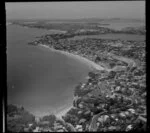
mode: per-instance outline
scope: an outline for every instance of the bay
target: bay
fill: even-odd
[[[12,104],[22,105],[26,108],[31,112],[37,116],[41,116],[52,112],[57,113],[61,112],[67,108],[72,105],[73,96],[73,92],[74,88],[79,82],[84,80],[90,70],[90,68],[81,62],[73,58],[68,57],[60,53],[51,51],[43,47],[27,45],[27,43],[36,39],[35,37],[43,35],[46,33],[50,33],[51,32],[46,30],[40,29],[30,28],[26,28],[14,25],[8,25],[7,28],[7,85],[8,103],[14,103]]]

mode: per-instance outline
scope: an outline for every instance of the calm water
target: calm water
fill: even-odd
[[[22,105],[30,111],[39,116],[49,112],[54,112],[58,113],[58,112],[63,110],[72,104],[73,89],[77,83],[84,79],[87,75],[90,70],[89,68],[77,60],[71,58],[61,54],[53,52],[43,47],[27,45],[27,42],[34,40],[34,36],[39,36],[43,34],[49,32],[45,30],[29,28],[25,28],[18,26],[12,25],[7,26],[7,73],[8,95],[8,103],[10,103]]]
[[[105,23],[110,25],[102,25],[102,27],[106,27],[117,30],[120,30],[127,27],[138,27],[145,26],[145,21],[141,22],[131,22],[133,21],[126,22],[120,21],[116,21],[112,22],[114,21],[111,22],[107,21],[109,22],[105,21],[102,23],[106,24]]]
[[[87,38],[88,36],[88,38],[107,39],[118,39],[127,40],[131,40],[135,41],[133,40],[140,41],[145,41],[146,36],[145,35],[141,35],[127,34],[110,34],[112,33],[108,34],[94,35],[87,35],[89,36],[85,35],[81,36],[76,36],[72,38],[69,38],[75,40]],[[128,21],[130,22],[126,21],[128,22],[118,21],[120,22],[116,21],[104,21],[99,23],[106,24],[110,24],[108,25],[100,25],[100,27],[105,27],[117,30],[120,30],[127,27],[138,27],[145,26],[145,22],[134,22]]]

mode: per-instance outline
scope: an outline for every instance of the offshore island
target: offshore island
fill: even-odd
[[[51,29],[56,30],[65,31],[53,34],[48,34],[38,37],[37,40],[28,43],[29,45],[42,46],[63,54],[77,58],[89,64],[93,69],[88,75],[85,82],[82,82],[77,85],[74,90],[74,99],[72,102],[73,107],[60,118],[57,118],[54,113],[37,120],[34,116],[28,112],[22,107],[19,108],[14,105],[8,105],[8,130],[20,131],[47,132],[76,132],[102,131],[145,131],[147,122],[146,103],[146,63],[145,58],[146,54],[145,49],[146,46],[145,39],[140,39],[140,37],[146,35],[145,27],[127,27],[120,30],[116,30],[105,27],[96,22],[90,22],[86,20],[86,23],[75,23],[71,22],[61,23],[52,23],[48,24],[45,22],[28,23],[16,22],[11,23],[31,28],[41,28],[49,30]],[[134,35],[140,36],[137,40],[132,39],[116,38],[117,34],[129,36]],[[23,118],[16,120],[16,123],[20,122],[20,127],[12,128],[14,125],[9,121],[19,118],[22,114]],[[109,38],[101,38],[101,36],[109,34],[116,36]],[[24,118],[28,118],[25,121]]]

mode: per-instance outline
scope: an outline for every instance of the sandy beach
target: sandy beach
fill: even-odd
[[[59,50],[55,50],[55,49],[49,47],[49,46],[41,44],[38,45],[49,49],[52,51],[57,52],[58,52],[67,56],[78,60],[82,62],[83,63],[84,63],[92,69],[102,70],[106,69],[105,68],[99,65],[92,61],[88,60],[88,59],[83,57],[79,55],[77,55],[67,52]]]
[[[39,44],[39,46],[44,47],[54,52],[57,52],[67,56],[71,58],[77,59],[77,60],[81,61],[81,62],[86,64],[91,70],[96,70],[94,69],[99,70],[103,70],[110,71],[113,69],[109,69],[105,67],[103,67],[88,59],[79,55],[70,53],[65,51],[57,50],[54,49],[49,47],[49,46],[41,44]],[[60,118],[67,113],[68,110],[71,109],[72,106],[69,106],[56,113],[56,115],[59,119]]]
[[[99,70],[104,70],[105,68],[101,66],[100,66],[92,61],[89,60],[81,56],[77,55],[67,52],[59,50],[55,50],[55,49],[49,47],[49,46],[41,44],[39,44],[39,46],[47,48],[54,52],[57,52],[63,54],[67,56],[78,60],[82,62],[83,63],[84,63],[93,70],[96,70],[94,69]],[[69,106],[71,107],[68,107],[64,109],[56,114],[57,117],[61,118],[61,116],[62,116],[73,106]]]
[[[72,104],[71,106],[69,106],[64,109],[63,109],[59,112],[55,114],[58,118],[60,118],[66,114],[71,108],[73,108]]]

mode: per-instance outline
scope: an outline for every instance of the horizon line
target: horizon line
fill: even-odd
[[[6,16],[6,20],[81,20],[96,19],[102,20],[106,19],[104,20],[109,19],[107,20],[111,19],[118,20],[124,19],[139,20],[145,20],[145,17],[134,18],[132,17],[133,18],[121,17],[109,17],[111,18],[105,17],[106,18],[102,17],[103,18],[99,17],[90,17],[86,18],[82,17],[78,18],[7,18]]]

